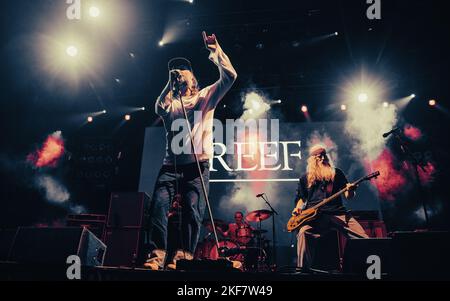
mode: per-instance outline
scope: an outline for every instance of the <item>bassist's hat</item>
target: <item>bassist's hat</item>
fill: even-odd
[[[327,154],[325,146],[318,144],[319,145],[315,145],[310,148],[309,153],[311,157],[313,156],[317,156],[322,154],[326,155]]]

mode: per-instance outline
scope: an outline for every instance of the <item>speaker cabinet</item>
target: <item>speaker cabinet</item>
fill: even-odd
[[[380,267],[382,275],[390,273],[392,240],[389,238],[373,238],[361,239],[357,238],[355,239],[348,239],[345,248],[343,263],[343,273],[353,274],[366,275],[367,270],[371,263],[367,263],[368,257],[374,255],[380,257]]]
[[[141,249],[140,247],[143,242],[142,230],[138,228],[134,229],[129,228],[121,229],[113,228],[115,229],[106,229],[105,235],[106,243],[108,247],[108,251],[105,258],[105,265],[113,267],[134,267],[142,261],[142,254],[139,253]]]
[[[107,227],[105,233],[105,242],[108,247],[108,251],[105,260],[105,265],[115,267],[119,266],[126,267],[134,267],[141,263],[144,255],[142,252],[144,224],[144,210],[149,201],[149,196],[144,193],[112,193],[111,198],[107,221]]]
[[[394,259],[393,266],[393,274],[394,278],[404,280],[450,280],[450,232],[442,231],[426,231],[424,232],[395,232],[392,234],[393,242],[393,255]]]
[[[85,228],[33,228],[23,227],[18,230],[11,248],[9,256],[9,261],[23,263],[65,265],[68,257],[72,255],[76,255],[80,257],[82,266],[102,266],[106,250],[106,246],[91,232]]]
[[[143,226],[143,221],[144,209],[149,200],[149,196],[144,193],[112,193],[110,203],[108,214],[107,223],[107,228],[139,228]]]

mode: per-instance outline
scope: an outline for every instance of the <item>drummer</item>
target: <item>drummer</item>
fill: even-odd
[[[235,222],[229,224],[228,229],[227,231],[222,233],[225,237],[228,237],[231,241],[241,243],[242,245],[243,241],[242,242],[243,238],[246,239],[239,233],[246,233],[243,231],[238,231],[241,229],[247,229],[249,233],[245,236],[250,236],[253,230],[253,229],[250,225],[250,224],[245,221],[243,213],[241,211],[237,211],[234,215]],[[245,243],[247,241],[245,240],[244,240]]]

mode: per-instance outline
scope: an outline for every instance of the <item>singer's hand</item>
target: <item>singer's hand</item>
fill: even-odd
[[[202,33],[205,46],[210,52],[215,52],[215,51],[219,46],[216,36],[213,34],[210,36],[207,35],[205,31],[202,32]]]

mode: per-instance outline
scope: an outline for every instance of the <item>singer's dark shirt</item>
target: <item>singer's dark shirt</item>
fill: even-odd
[[[344,173],[340,169],[336,168],[336,172],[334,180],[332,183],[332,188],[331,192],[327,191],[327,187],[330,183],[325,181],[317,182],[310,188],[307,187],[307,176],[306,174],[301,177],[300,180],[297,191],[296,202],[301,198],[306,204],[306,208],[309,208],[315,205],[321,201],[325,198],[330,196],[345,187],[348,181]],[[346,209],[343,205],[342,199],[343,198],[339,197],[334,200],[328,203],[320,208],[320,212],[324,213],[329,214],[337,215],[346,213]]]

